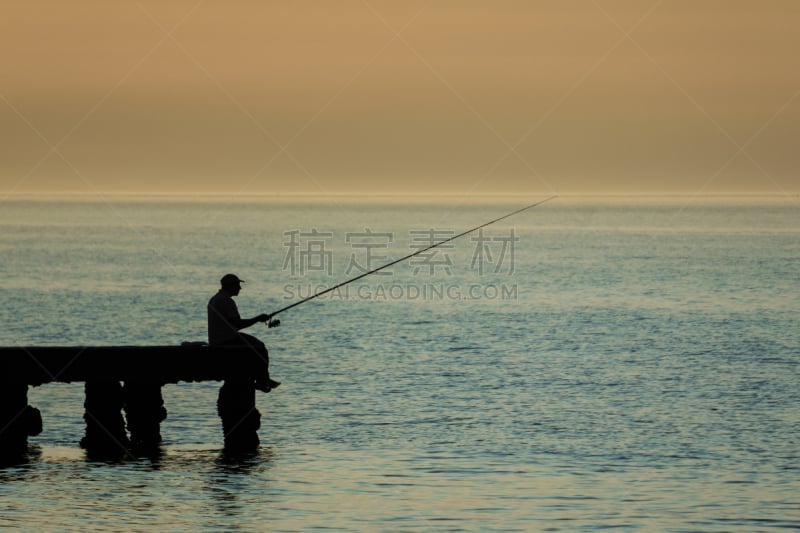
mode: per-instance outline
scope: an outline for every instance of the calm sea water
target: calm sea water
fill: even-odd
[[[222,433],[214,408],[219,383],[167,385],[163,390],[169,417],[162,425],[164,452],[160,460],[140,459],[113,464],[88,461],[78,446],[83,430],[82,384],[50,384],[30,389],[30,403],[43,411],[44,432],[30,440],[35,455],[28,464],[0,469],[0,530],[441,531],[569,531],[614,528],[649,531],[766,531],[800,529],[800,290],[800,213],[797,204],[575,205],[556,200],[459,240],[434,255],[421,256],[280,315],[282,327],[250,329],[270,345],[273,375],[285,384],[259,399],[262,448],[256,457],[230,462],[221,453]],[[168,344],[205,339],[205,305],[222,274],[232,271],[248,281],[238,300],[243,316],[274,311],[314,291],[411,252],[432,238],[438,240],[501,215],[516,206],[220,203],[12,202],[0,205],[0,346]]]

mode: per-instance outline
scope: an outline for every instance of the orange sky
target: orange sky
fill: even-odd
[[[0,197],[52,191],[82,194],[131,193],[321,194],[362,193],[471,194],[764,193],[788,196],[800,193],[800,3],[793,0],[534,1],[528,0],[346,0],[134,2],[6,0],[0,11]]]

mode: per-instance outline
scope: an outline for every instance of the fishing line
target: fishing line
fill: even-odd
[[[380,271],[425,252],[478,230],[549,201],[558,196],[552,196],[543,200],[534,203],[492,220],[453,236],[416,251],[405,256],[373,269],[323,290],[315,293],[280,309],[270,314],[271,317],[300,305],[337,289],[348,284]]]

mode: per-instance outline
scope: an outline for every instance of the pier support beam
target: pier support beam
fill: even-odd
[[[84,419],[86,423],[86,433],[80,444],[91,455],[100,458],[109,458],[120,457],[126,454],[130,443],[128,439],[122,414],[122,409],[124,401],[122,387],[119,381],[103,380],[89,380],[85,385]]]
[[[39,410],[28,405],[27,393],[28,389],[28,384],[11,382],[3,380],[0,384],[0,463],[12,463],[25,460],[28,449],[27,437],[38,435],[42,430],[42,420]]]
[[[160,423],[166,419],[167,415],[161,391],[162,383],[142,381],[126,381],[123,388],[125,417],[127,422],[127,427],[130,434],[130,443],[135,451],[146,451],[155,449],[160,445],[162,438],[160,432]]]
[[[255,407],[255,391],[253,381],[226,380],[220,390],[217,403],[218,413],[222,420],[225,450],[229,452],[253,452],[257,450],[260,442],[257,432],[260,427],[261,414]]]

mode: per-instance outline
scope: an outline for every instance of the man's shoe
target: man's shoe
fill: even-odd
[[[264,380],[255,380],[255,389],[262,392],[267,393],[271,391],[272,389],[277,388],[281,383],[268,378]]]

